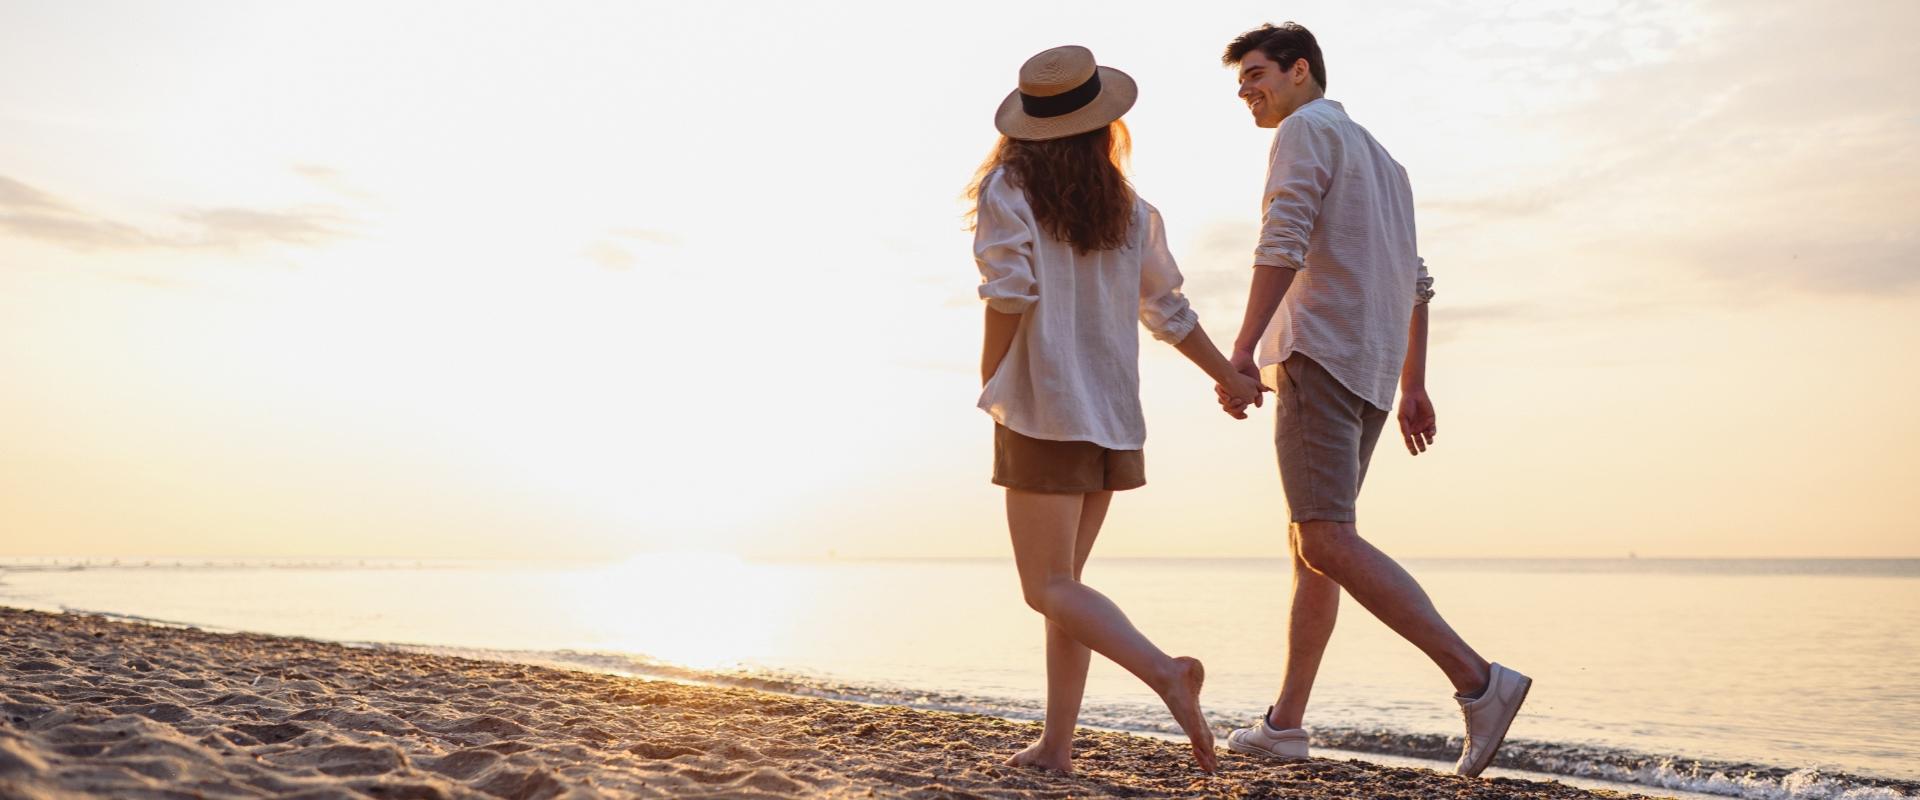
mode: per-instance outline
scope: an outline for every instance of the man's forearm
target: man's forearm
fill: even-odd
[[[983,386],[990,380],[1009,351],[1023,315],[1002,313],[988,306],[985,311],[984,336],[981,366],[981,376]]]
[[[1272,317],[1290,286],[1295,276],[1295,269],[1272,266],[1255,266],[1242,328],[1234,344],[1235,354],[1251,354],[1264,334]]]
[[[1426,375],[1426,356],[1429,322],[1428,303],[1419,303],[1414,306],[1409,325],[1408,344],[1407,351],[1401,375],[1401,390],[1416,389],[1423,389]]]

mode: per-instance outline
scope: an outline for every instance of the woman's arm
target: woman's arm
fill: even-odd
[[[1011,314],[998,311],[989,306],[985,311],[984,338],[981,365],[981,378],[983,386],[990,381],[1009,350],[1024,314]]]
[[[1189,302],[1180,290],[1184,282],[1168,246],[1162,218],[1156,207],[1142,201],[1146,207],[1148,227],[1144,241],[1141,280],[1140,320],[1159,340],[1174,344],[1179,351],[1216,381],[1216,393],[1225,410],[1236,418],[1245,419],[1245,405],[1260,405],[1261,388],[1256,370],[1250,375],[1240,374],[1221,353],[1201,326]]]
[[[1178,350],[1216,382],[1216,392],[1225,410],[1237,419],[1245,419],[1244,409],[1249,404],[1257,407],[1261,405],[1261,392],[1265,389],[1256,378],[1240,373],[1217,348],[1197,321],[1192,330],[1175,345]]]
[[[1038,301],[1038,284],[1032,265],[1034,233],[1024,196],[1018,189],[1006,185],[1004,177],[995,173],[981,186],[976,220],[974,254],[983,279],[978,293],[986,303],[981,372],[983,386],[991,380],[1010,349],[1024,313]]]

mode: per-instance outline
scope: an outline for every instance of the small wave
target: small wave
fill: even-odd
[[[1910,800],[1920,797],[1920,782],[1872,777],[1808,767],[1792,768],[1743,762],[1703,760],[1671,755],[1657,755],[1612,748],[1510,739],[1502,747],[1494,764],[1514,769],[1697,793],[1756,800]],[[1315,727],[1313,733],[1315,744],[1338,749],[1450,761],[1460,752],[1461,737],[1388,731]]]

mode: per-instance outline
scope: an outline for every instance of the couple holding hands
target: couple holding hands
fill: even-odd
[[[1402,443],[1416,456],[1435,440],[1435,413],[1424,388],[1430,278],[1416,248],[1413,200],[1406,172],[1338,103],[1325,98],[1325,61],[1310,31],[1289,22],[1250,30],[1227,45],[1222,63],[1238,69],[1239,93],[1258,127],[1276,128],[1262,202],[1263,215],[1246,312],[1230,358],[1207,337],[1184,295],[1159,210],[1134,194],[1121,169],[1131,145],[1122,117],[1137,97],[1133,80],[1076,45],[1051,49],[1028,59],[994,121],[1003,137],[969,190],[986,313],[980,406],[995,419],[993,483],[1005,487],[1008,523],[1025,600],[1046,618],[1047,699],[1043,735],[1008,763],[1071,771],[1072,741],[1091,652],[1110,658],[1154,689],[1189,737],[1200,768],[1215,770],[1214,736],[1199,705],[1204,669],[1196,658],[1169,656],[1135,628],[1114,603],[1079,579],[1114,493],[1145,484],[1136,320],[1207,372],[1223,410],[1239,420],[1273,390],[1276,450],[1288,509],[1292,582],[1280,694],[1263,719],[1228,735],[1229,750],[1256,757],[1307,758],[1309,740],[1302,724],[1310,692],[1333,627],[1342,589],[1435,662],[1453,686],[1467,726],[1456,772],[1476,776],[1490,763],[1531,685],[1529,677],[1482,658],[1451,629],[1413,577],[1356,530],[1356,500],[1398,386]]]

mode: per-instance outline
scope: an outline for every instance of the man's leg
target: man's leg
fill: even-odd
[[[1281,365],[1284,381],[1276,389],[1276,448],[1290,513],[1297,522],[1297,557],[1310,570],[1336,583],[1382,621],[1429,656],[1453,684],[1467,724],[1456,772],[1476,776],[1492,761],[1532,683],[1528,677],[1485,661],[1451,629],[1415,580],[1400,565],[1360,537],[1356,527],[1358,494],[1388,413],[1351,392],[1312,359],[1296,352]],[[1291,638],[1307,634],[1300,647],[1290,638],[1289,660],[1282,695],[1286,716],[1279,723],[1298,721],[1326,635],[1314,640],[1311,625],[1290,631]],[[1235,731],[1228,744],[1237,751],[1296,757],[1305,754],[1305,735],[1291,731],[1267,733],[1263,727]],[[1304,600],[1314,596],[1297,583],[1294,601],[1297,620]],[[1323,619],[1330,631],[1333,616],[1330,603],[1326,614],[1306,613],[1308,621]],[[1312,665],[1292,661],[1312,654]]]
[[[1337,581],[1350,594],[1384,623],[1425,652],[1445,673],[1454,686],[1466,725],[1461,753],[1454,766],[1457,774],[1476,777],[1492,762],[1531,686],[1531,679],[1511,669],[1486,662],[1462,640],[1441,617],[1417,582],[1397,563],[1359,536],[1354,523],[1312,520],[1301,524],[1301,551],[1309,565]]]
[[[1316,520],[1299,524],[1300,554],[1312,569],[1332,579],[1386,625],[1425,653],[1447,676],[1459,695],[1476,696],[1487,684],[1490,665],[1452,630],[1413,577],[1391,558],[1359,536],[1354,523]]]
[[[1302,727],[1304,715],[1316,675],[1336,622],[1341,587],[1333,580],[1310,567],[1302,555],[1300,528],[1290,524],[1289,533],[1293,579],[1283,679],[1279,697],[1269,713],[1267,723],[1273,728],[1282,730]]]
[[[1229,738],[1229,748],[1248,755],[1291,759],[1307,757],[1309,750],[1305,735],[1299,731],[1317,673],[1336,621],[1340,588],[1332,579],[1314,570],[1302,556],[1299,526],[1289,524],[1288,531],[1292,583],[1283,674],[1279,695],[1264,717],[1264,724],[1234,730]],[[1316,410],[1307,405],[1297,374],[1302,365],[1298,359],[1290,359],[1290,364],[1270,365],[1263,372],[1263,383],[1275,389],[1275,444],[1283,486],[1287,490],[1289,513],[1305,501],[1299,463],[1305,441],[1302,432],[1326,428],[1307,418]]]

